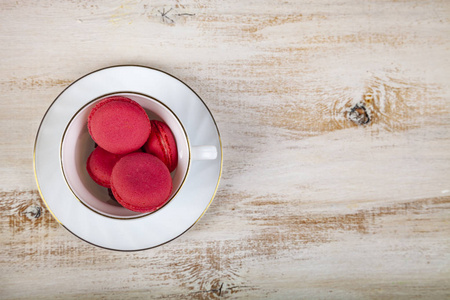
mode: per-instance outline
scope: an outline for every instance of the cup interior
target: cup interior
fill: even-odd
[[[173,182],[173,187],[172,192],[166,205],[174,198],[179,190],[182,186],[187,174],[189,166],[189,145],[186,133],[182,125],[178,119],[169,108],[159,101],[148,96],[134,93],[116,93],[103,96],[88,103],[76,113],[68,125],[62,139],[61,152],[61,163],[64,176],[69,187],[77,198],[84,204],[91,209],[96,212],[109,217],[123,219],[141,217],[150,213],[144,213],[134,212],[123,207],[114,200],[110,191],[106,188],[99,185],[92,180],[86,169],[86,163],[89,156],[95,147],[95,143],[88,132],[87,123],[88,116],[91,110],[98,102],[107,97],[112,96],[123,96],[132,99],[141,105],[149,116],[150,120],[159,120],[165,122],[170,128],[176,141],[178,153],[178,163],[177,167],[171,174]]]

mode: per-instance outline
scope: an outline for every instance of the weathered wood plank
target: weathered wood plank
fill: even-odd
[[[3,1],[0,5],[0,88],[4,95],[0,103],[0,173],[0,244],[0,298],[29,299],[70,298],[243,299],[331,298],[348,299],[441,299],[450,297],[450,151],[450,51],[450,3],[446,1],[236,1],[68,1],[59,3],[46,1]],[[72,235],[55,221],[40,198],[34,179],[32,158],[34,138],[41,119],[49,105],[67,85],[90,71],[114,64],[139,64],[160,68],[180,78],[198,92],[212,111],[220,129],[224,149],[224,169],[216,198],[200,222],[184,235],[170,243],[151,250],[132,253],[114,252],[91,246]]]

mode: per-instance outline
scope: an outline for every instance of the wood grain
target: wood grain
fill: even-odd
[[[450,1],[343,0],[339,1],[236,1],[201,0],[171,1],[9,1],[0,2],[0,88],[3,94],[0,104],[0,171],[0,243],[0,299],[92,298],[97,299],[300,299],[450,299],[450,89],[448,81],[450,74]],[[73,236],[53,219],[39,195],[33,173],[33,143],[41,118],[50,104],[67,85],[88,72],[115,64],[148,65],[171,73],[191,86],[204,100],[212,112],[220,129],[224,154],[223,174],[215,200],[197,225],[173,242],[151,250],[128,253],[110,251],[95,247]]]

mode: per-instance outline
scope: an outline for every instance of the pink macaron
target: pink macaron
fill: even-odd
[[[110,180],[113,168],[118,161],[126,154],[114,154],[107,151],[100,147],[96,147],[89,156],[87,160],[86,167],[88,173],[93,180],[98,184],[104,187],[111,188]]]
[[[132,152],[142,147],[149,137],[151,130],[151,126],[150,121],[144,109],[136,102],[128,98],[120,96],[111,96],[100,101],[91,111],[88,118],[88,130],[93,140],[102,148],[109,152],[116,154],[124,154]]]
[[[177,166],[178,162],[178,155],[176,142],[172,132],[167,124],[163,122],[155,120],[151,120],[151,124],[152,130],[149,137],[148,141],[144,144],[144,148],[146,152],[154,155],[164,162],[164,163],[168,168],[171,173]]]
[[[124,207],[130,210],[138,212],[152,212],[162,207],[169,199],[172,189],[172,180],[169,170],[163,162],[155,156],[147,153],[131,153],[120,159],[114,166],[111,177],[111,189],[117,201]]]

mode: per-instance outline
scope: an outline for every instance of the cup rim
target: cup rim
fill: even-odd
[[[191,164],[191,144],[185,128],[176,114],[163,102],[151,96],[142,93],[131,91],[118,91],[105,94],[99,96],[94,99],[87,102],[74,113],[67,124],[61,137],[59,155],[60,165],[64,180],[70,191],[78,201],[90,210],[102,216],[113,219],[120,220],[134,220],[140,218],[146,217],[161,210],[170,202],[175,198],[183,186],[189,173]],[[69,183],[64,170],[63,157],[63,146],[67,131],[74,120],[80,112],[93,103],[103,98],[122,94],[132,94],[150,99],[161,105],[171,113],[181,127],[183,135],[184,135],[187,143],[188,155],[188,161],[186,171],[182,180],[176,192],[161,207],[154,211],[134,216],[122,217],[112,216],[101,212],[91,207],[77,196]]]

